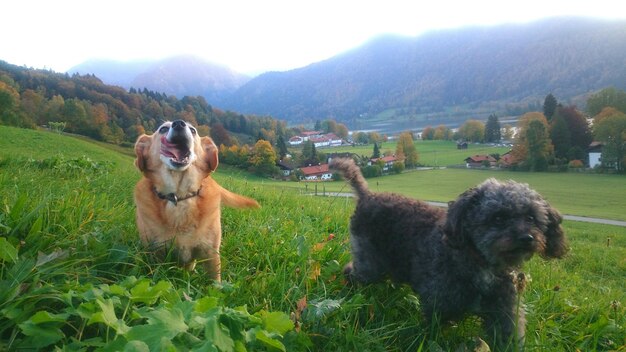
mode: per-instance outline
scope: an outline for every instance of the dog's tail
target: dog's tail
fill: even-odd
[[[367,183],[364,178],[359,168],[355,163],[353,159],[349,158],[337,158],[332,160],[329,166],[333,169],[340,171],[343,176],[350,184],[359,198],[363,197],[369,194],[369,191],[367,187]]]
[[[222,204],[230,207],[237,208],[259,208],[260,206],[256,200],[234,193],[227,190],[221,187],[220,188],[220,192]]]

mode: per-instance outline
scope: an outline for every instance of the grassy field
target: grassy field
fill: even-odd
[[[510,147],[494,146],[479,144],[469,144],[467,150],[458,150],[454,141],[433,141],[415,140],[414,143],[419,154],[419,163],[426,166],[434,166],[465,165],[464,160],[468,157],[474,155],[495,154],[503,154],[509,151]],[[371,156],[373,152],[373,144],[368,145],[352,146],[346,146],[327,148],[320,148],[319,151],[325,153],[341,153],[348,152],[360,155]],[[379,146],[381,153],[395,153],[396,145],[396,141],[388,141]]]
[[[123,350],[168,350],[239,351],[246,350],[379,351],[456,350],[483,335],[475,318],[440,327],[426,325],[419,315],[419,300],[408,288],[386,283],[364,287],[346,287],[340,270],[349,259],[347,221],[354,206],[351,199],[302,196],[298,190],[222,168],[215,175],[222,186],[260,200],[261,210],[223,210],[223,284],[214,284],[201,271],[186,273],[171,263],[158,263],[139,244],[134,221],[132,187],[139,177],[130,157],[75,138],[0,126],[0,350],[118,351]],[[547,262],[535,257],[524,268],[533,278],[524,296],[528,312],[527,351],[625,350],[626,325],[626,228],[566,221],[565,226],[572,250],[564,260]],[[443,189],[443,199],[487,175],[481,172],[456,174],[457,170],[442,170],[441,174],[432,173],[432,185]],[[403,184],[403,175],[378,179],[381,190],[388,183]],[[528,181],[555,187],[559,181],[540,181],[542,174]],[[598,208],[611,208],[600,202]]]

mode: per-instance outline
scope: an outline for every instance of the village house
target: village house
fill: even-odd
[[[602,142],[594,141],[589,146],[587,150],[589,158],[589,167],[592,168],[598,167],[602,165],[602,150],[603,144]]]
[[[313,142],[316,148],[325,147],[341,146],[343,144],[343,140],[339,137],[332,133],[324,134],[318,131],[308,131],[300,133],[298,136],[291,137],[288,142],[292,146],[300,145],[305,142],[309,141]]]
[[[501,156],[499,162],[500,167],[507,168],[513,166],[517,161],[513,155],[511,151],[509,151]]]
[[[391,156],[384,156],[380,158],[373,158],[369,160],[368,165],[372,165],[378,163],[376,162],[382,161],[383,163],[383,172],[387,172],[391,170],[392,170],[394,162],[401,161],[394,155]]]
[[[491,156],[489,155],[476,155],[468,157],[464,160],[466,163],[466,167],[469,168],[479,168],[484,167],[488,165],[490,167],[496,166],[497,162],[497,160]]]
[[[277,167],[278,166],[282,173],[283,177],[289,177],[294,172],[295,168],[292,164],[288,162],[283,160],[280,160],[276,162]]]
[[[320,164],[318,165],[310,166],[299,168],[303,175],[301,179],[308,181],[328,181],[332,180],[332,173],[329,169],[329,164]]]

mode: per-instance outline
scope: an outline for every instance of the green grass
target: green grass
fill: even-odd
[[[475,318],[442,328],[426,325],[419,315],[419,299],[406,287],[385,283],[364,287],[346,287],[340,269],[349,259],[347,221],[354,207],[352,199],[303,196],[297,191],[222,167],[215,176],[224,187],[260,200],[261,210],[223,210],[223,284],[210,283],[201,270],[188,274],[171,263],[158,263],[140,246],[135,226],[132,188],[139,177],[130,157],[69,137],[0,126],[0,350],[32,349],[74,351],[101,350],[251,350],[376,351],[455,350],[462,345],[470,345],[474,337],[483,335]],[[626,228],[566,221],[565,226],[573,250],[564,260],[547,262],[535,257],[524,268],[533,278],[524,296],[528,312],[527,351],[624,350],[626,315],[626,289],[623,281],[626,268]],[[457,192],[463,185],[450,185],[460,177],[485,177],[481,172],[457,174],[450,170],[449,182],[440,182],[444,194]],[[380,178],[382,188],[387,183],[390,178]],[[432,180],[444,178],[445,172],[435,176]]]

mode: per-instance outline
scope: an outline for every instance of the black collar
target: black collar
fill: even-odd
[[[177,205],[179,201],[183,201],[188,199],[199,195],[201,188],[201,186],[197,191],[193,192],[192,192],[187,195],[183,197],[178,197],[175,193],[163,194],[159,192],[156,188],[157,187],[153,187],[154,192],[160,199],[167,200]]]

